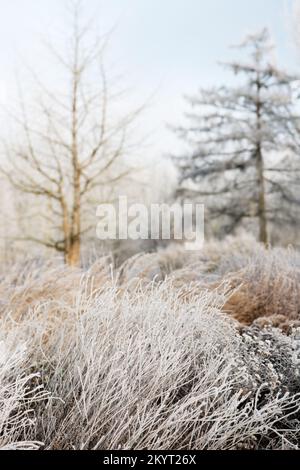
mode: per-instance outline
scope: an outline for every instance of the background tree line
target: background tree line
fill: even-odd
[[[21,79],[18,84],[19,99],[17,108],[6,112],[13,125],[12,137],[1,139],[1,179],[11,197],[3,199],[2,215],[7,226],[9,215],[16,220],[8,228],[2,228],[3,253],[15,252],[16,242],[23,247],[42,247],[62,255],[67,264],[79,265],[83,253],[95,240],[96,206],[101,203],[114,202],[119,195],[127,194],[135,200],[142,200],[147,203],[171,200],[167,174],[162,177],[166,182],[161,191],[151,186],[152,172],[141,173],[144,161],[136,168],[131,157],[140,144],[134,138],[136,126],[144,109],[143,105],[132,109],[121,101],[127,93],[123,87],[116,87],[115,78],[110,76],[105,65],[105,56],[110,34],[98,38],[89,22],[85,22],[81,1],[73,1],[70,13],[72,20],[71,32],[66,31],[66,48],[62,51],[48,45],[55,69],[61,78],[60,86],[45,84],[35,69],[30,71],[35,85],[35,96],[26,97]],[[252,230],[262,243],[277,242],[298,242],[297,235],[300,219],[299,207],[300,145],[300,81],[298,75],[279,68],[273,58],[270,33],[265,29],[256,34],[250,35],[237,47],[239,60],[221,64],[229,69],[235,77],[233,84],[199,90],[199,93],[186,98],[189,108],[186,114],[186,125],[175,128],[175,132],[186,144],[184,152],[173,156],[171,165],[175,165],[178,170],[178,184],[172,199],[192,199],[206,204],[206,235],[221,237],[242,227]],[[157,242],[148,245],[138,244],[132,251],[157,249]],[[120,243],[105,248],[109,250],[121,249]]]

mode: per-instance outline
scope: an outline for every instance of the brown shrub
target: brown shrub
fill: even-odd
[[[249,325],[256,321],[258,323],[262,325],[267,324],[286,329],[288,326],[297,325],[300,320],[300,274],[299,255],[293,251],[280,249],[268,249],[260,248],[258,253],[250,260],[248,265],[244,268],[235,273],[230,273],[223,278],[234,291],[224,306],[224,310],[244,325]]]
[[[15,320],[21,320],[30,310],[43,303],[47,303],[49,309],[55,313],[57,302],[60,304],[60,311],[62,305],[68,307],[73,306],[79,289],[85,277],[87,279],[86,288],[90,293],[105,285],[111,277],[109,262],[108,258],[102,258],[95,262],[86,273],[80,269],[66,267],[64,264],[55,259],[49,261],[29,262],[19,263],[14,266],[0,278],[0,315],[9,311],[13,316]]]

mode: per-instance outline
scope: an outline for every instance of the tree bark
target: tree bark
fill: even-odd
[[[79,33],[76,20],[75,33],[75,46],[74,53],[73,76],[72,111],[72,129],[71,133],[72,143],[72,159],[73,181],[73,199],[70,236],[70,244],[67,256],[67,263],[72,266],[77,266],[80,262],[81,240],[80,234],[81,230],[81,169],[79,161],[78,146],[78,101],[79,85],[81,73],[79,66],[79,49],[80,33]]]
[[[73,266],[74,267],[79,266],[80,262],[80,239],[76,239],[72,241],[71,241],[68,252],[66,253],[65,254],[65,261],[69,266]]]
[[[261,97],[261,91],[262,85],[259,72],[257,73],[256,88],[257,93],[256,102],[256,117],[257,139],[256,150],[255,152],[256,168],[258,187],[258,202],[257,200],[258,208],[259,230],[259,241],[266,245],[268,244],[268,232],[267,228],[266,205],[265,183],[264,174],[264,161],[262,152],[261,131],[261,111],[262,106]],[[260,65],[258,62],[258,66]]]
[[[267,226],[266,207],[265,189],[264,170],[264,163],[260,145],[258,145],[256,153],[256,165],[258,184],[258,207],[259,229],[259,241],[267,245],[268,243],[268,233]]]

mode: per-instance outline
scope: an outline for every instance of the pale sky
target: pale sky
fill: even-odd
[[[177,141],[166,127],[166,123],[176,124],[185,108],[182,94],[195,92],[199,87],[226,82],[231,78],[216,63],[236,56],[229,46],[240,42],[245,34],[258,30],[265,26],[270,28],[277,47],[278,63],[296,70],[299,66],[291,38],[290,15],[292,0],[84,0],[88,14],[97,19],[104,32],[116,24],[110,51],[110,59],[114,65],[126,78],[126,84],[132,89],[135,96],[134,101],[144,101],[155,92],[152,103],[143,124],[146,132],[151,132],[150,145],[148,152],[153,159],[159,158],[170,149],[174,150]],[[10,101],[10,83],[14,80],[15,70],[22,59],[29,60],[31,65],[38,70],[41,60],[36,48],[42,35],[62,33],[66,22],[64,0],[0,0],[0,99],[5,102]]]

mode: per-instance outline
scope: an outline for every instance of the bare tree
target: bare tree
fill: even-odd
[[[87,226],[85,216],[89,209],[94,192],[105,187],[109,193],[114,185],[128,175],[130,171],[123,158],[130,150],[131,142],[128,136],[129,130],[142,108],[121,114],[117,108],[122,92],[112,92],[103,63],[103,58],[108,38],[104,36],[100,39],[93,37],[90,24],[82,24],[81,2],[72,2],[72,31],[70,40],[66,44],[66,54],[48,45],[51,52],[60,68],[55,69],[63,78],[59,84],[61,92],[57,92],[54,86],[46,86],[36,73],[32,72],[39,95],[33,104],[24,99],[22,87],[19,87],[21,108],[21,112],[12,114],[14,121],[17,125],[13,143],[5,143],[5,151],[8,158],[7,164],[1,169],[15,189],[43,200],[48,208],[40,216],[46,218],[51,230],[46,237],[26,236],[25,238],[63,253],[67,264],[76,265],[80,262],[80,248],[83,234],[91,228]]]
[[[268,222],[273,216],[279,201],[292,200],[288,183],[287,150],[292,155],[294,131],[299,122],[299,118],[295,112],[295,101],[294,84],[297,78],[278,69],[272,62],[270,53],[272,48],[268,32],[265,28],[261,33],[248,36],[239,47],[242,51],[250,51],[249,58],[246,62],[231,62],[224,65],[237,75],[242,75],[246,79],[231,87],[223,87],[200,91],[199,95],[187,98],[193,110],[187,115],[191,124],[186,128],[177,129],[178,134],[187,141],[192,150],[177,159],[182,176],[181,183],[189,181],[196,183],[195,193],[205,198],[212,218],[228,217],[230,231],[247,218],[258,220],[259,230],[259,240],[264,243],[269,243]],[[198,190],[201,183],[202,189]]]

